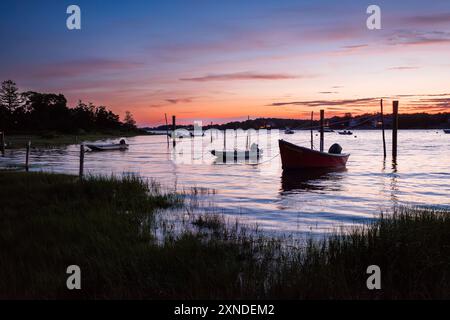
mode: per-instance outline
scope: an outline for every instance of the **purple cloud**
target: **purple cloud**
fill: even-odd
[[[286,106],[290,105],[299,106],[311,107],[330,106],[346,106],[350,105],[357,106],[363,106],[372,105],[372,103],[378,102],[380,98],[361,98],[359,99],[333,100],[323,100],[303,101],[281,102],[276,102],[269,105],[272,106]]]
[[[184,81],[206,82],[211,81],[221,81],[244,80],[279,80],[296,79],[300,77],[287,74],[278,73],[272,74],[264,73],[242,72],[237,73],[223,74],[212,74],[204,76],[199,77],[187,78],[182,78],[179,80]]]

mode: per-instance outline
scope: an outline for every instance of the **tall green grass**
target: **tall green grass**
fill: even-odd
[[[0,174],[0,298],[77,298],[100,299],[123,298],[154,299],[212,299],[221,298],[240,299],[245,298],[308,299],[413,299],[450,298],[450,212],[412,208],[402,208],[391,214],[383,216],[375,222],[344,234],[339,233],[320,241],[310,241],[303,245],[290,246],[282,239],[268,237],[236,223],[228,224],[222,216],[190,214],[179,233],[164,232],[161,239],[156,239],[152,230],[158,226],[160,217],[156,210],[181,205],[182,196],[162,192],[157,184],[130,176],[122,178],[88,177],[82,182],[72,176],[38,173],[28,174],[8,172]],[[82,291],[69,291],[66,287],[66,267],[72,264],[80,265],[82,272]],[[382,290],[371,291],[366,288],[367,267],[374,264],[381,267]]]

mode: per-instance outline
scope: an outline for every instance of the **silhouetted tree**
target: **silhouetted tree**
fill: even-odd
[[[119,116],[115,114],[110,111],[104,106],[100,106],[95,109],[95,113],[96,127],[106,129],[113,129],[121,126],[122,125],[120,121]]]
[[[27,131],[41,131],[76,132],[83,131],[136,129],[136,124],[131,113],[127,112],[125,119],[125,124],[121,122],[119,116],[115,114],[105,106],[100,106],[96,107],[92,103],[86,104],[80,100],[74,108],[68,108],[66,99],[63,94],[41,93],[31,91],[20,93],[13,81],[9,80],[3,82],[0,91],[0,130]]]
[[[5,80],[7,81],[3,81],[0,90],[0,104],[1,106],[6,108],[10,113],[14,112],[16,108],[17,108],[21,105],[22,101],[21,95],[18,90],[16,83],[11,80]]]
[[[129,130],[136,129],[136,121],[135,121],[133,116],[130,111],[126,111],[124,121],[124,127],[128,129]]]
[[[12,127],[17,124],[17,120],[13,116],[14,112],[21,106],[22,101],[21,96],[15,83],[11,80],[7,80],[2,82],[0,89],[0,130],[10,129]]]

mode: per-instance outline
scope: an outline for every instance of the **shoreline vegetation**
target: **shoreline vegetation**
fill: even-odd
[[[23,148],[30,139],[33,146],[42,147],[51,147],[76,143],[88,140],[98,140],[108,138],[119,138],[147,134],[147,131],[137,128],[132,112],[126,111],[122,121],[119,115],[111,111],[107,106],[101,105],[97,106],[91,103],[85,103],[80,100],[75,106],[69,108],[67,99],[63,94],[47,93],[41,93],[33,91],[20,92],[15,82],[11,80],[1,82],[0,89],[0,132],[4,133],[6,148]]]
[[[41,133],[32,133],[28,134],[24,133],[14,133],[5,135],[5,139],[6,149],[16,149],[25,148],[28,141],[31,141],[31,146],[41,148],[54,148],[62,146],[77,144],[88,141],[96,141],[110,139],[128,138],[140,135],[149,135],[148,133],[142,130],[134,130],[132,131],[121,131],[99,132],[94,132],[75,134],[53,132]]]
[[[29,299],[116,299],[120,298],[155,299],[434,299],[450,299],[450,212],[434,209],[400,208],[393,213],[383,215],[375,222],[319,240],[311,240],[300,246],[286,245],[283,239],[273,238],[242,226],[227,223],[220,215],[191,215],[180,232],[173,234],[170,221],[164,222],[167,231],[158,240],[154,233],[162,208],[184,208],[186,195],[164,192],[157,183],[134,176],[125,176],[120,178],[91,176],[81,181],[75,176],[45,173],[0,172],[0,275],[0,298]],[[74,264],[81,267],[82,290],[69,291],[66,287],[66,267]],[[368,290],[366,284],[369,275],[365,272],[370,265],[378,265],[381,269],[381,290]]]
[[[308,130],[312,129],[317,130],[321,127],[319,120],[301,119],[265,118],[257,118],[240,121],[235,121],[222,124],[204,124],[203,130],[214,129],[224,130],[229,129],[241,129],[245,130],[252,129],[284,129],[289,128],[295,130]],[[408,129],[437,130],[450,128],[450,113],[446,112],[434,114],[423,113],[405,114],[399,114],[399,130]],[[381,129],[381,120],[382,118],[380,113],[368,113],[360,115],[354,115],[348,113],[343,116],[335,116],[325,119],[325,125],[331,129],[336,130],[352,129],[359,130],[377,130]],[[161,125],[156,127],[147,127],[142,129],[165,132],[167,129],[172,130],[172,126]],[[392,114],[384,114],[385,129],[392,129]],[[195,129],[193,125],[177,125],[177,128],[181,128],[191,130]]]

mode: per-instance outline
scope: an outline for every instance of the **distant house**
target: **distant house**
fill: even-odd
[[[381,116],[378,116],[378,117],[371,121],[372,127],[375,128],[381,128],[382,126],[382,120]],[[390,116],[384,116],[384,119],[385,127],[389,127],[392,125],[393,121],[392,117]]]

